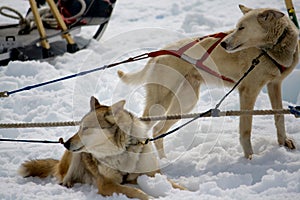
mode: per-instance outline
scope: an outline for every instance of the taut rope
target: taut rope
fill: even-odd
[[[171,120],[186,119],[190,118],[194,118],[202,114],[201,118],[202,117],[220,117],[231,116],[252,115],[266,115],[287,114],[293,114],[296,116],[294,117],[299,117],[299,113],[297,114],[293,113],[291,109],[296,110],[300,113],[300,108],[296,107],[297,108],[293,107],[289,109],[266,110],[253,110],[231,111],[221,111],[212,109],[211,112],[209,112],[203,115],[203,113],[178,114],[170,115],[158,116],[140,117],[139,119],[143,121],[150,121]],[[29,123],[4,123],[0,124],[0,129],[19,128],[32,128],[53,127],[60,127],[75,126],[79,126],[80,122],[81,121],[68,121],[64,122],[51,122]]]

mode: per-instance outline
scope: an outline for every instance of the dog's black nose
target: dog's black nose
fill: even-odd
[[[68,141],[64,143],[64,147],[69,150],[70,148],[70,143],[71,145],[70,140],[68,140]]]
[[[223,41],[223,43],[222,41],[220,45],[225,49],[227,48],[227,43]]]

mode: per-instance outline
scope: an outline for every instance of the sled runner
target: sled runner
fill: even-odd
[[[29,0],[30,4],[30,8],[24,18],[19,12],[12,8],[4,6],[0,7],[0,15],[19,20],[16,24],[0,24],[0,65],[7,65],[8,61],[17,60],[23,61],[30,60],[37,60],[48,59],[68,52],[72,53],[84,48],[88,45],[91,39],[99,40],[104,32],[108,23],[116,1],[117,0],[34,0]],[[96,32],[91,34],[90,38],[85,38],[81,36],[71,37],[77,33],[79,33],[82,26],[96,26]]]

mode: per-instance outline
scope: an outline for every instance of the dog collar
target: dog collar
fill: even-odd
[[[126,146],[126,150],[127,149],[131,146],[145,145],[144,144],[144,143],[137,138],[132,136],[128,136],[131,138],[129,138],[129,142]]]
[[[136,137],[129,135],[128,134],[129,140],[129,141],[127,145],[125,145],[126,150],[131,146],[143,145],[145,144]],[[135,117],[132,113],[128,112],[127,111],[127,115],[128,113],[132,121],[131,127],[130,130],[131,128],[130,132],[133,128],[133,122]]]
[[[264,51],[266,56],[269,58],[278,69],[280,72],[281,73],[282,73],[288,68],[286,67],[285,66],[280,64],[274,59],[269,55],[268,54],[268,50],[272,49],[270,48],[262,48],[262,51]],[[288,28],[285,28],[275,44],[274,46],[273,44],[273,47],[281,43],[286,36],[288,32]]]
[[[287,28],[286,27],[281,35],[278,39],[274,46],[275,46],[283,41],[283,40],[286,36],[288,32]]]
[[[269,58],[278,69],[280,72],[281,73],[282,73],[288,68],[280,64],[274,59],[269,55],[268,54],[266,50],[265,52],[265,56],[266,54],[267,58]]]

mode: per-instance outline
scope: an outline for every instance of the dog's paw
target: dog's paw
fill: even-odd
[[[253,156],[253,154],[248,155],[248,159],[247,157],[248,160],[252,160]]]
[[[284,146],[288,148],[288,149],[292,149],[290,150],[296,149],[295,145],[292,139],[288,138],[286,138],[284,142]]]
[[[70,181],[66,182],[62,182],[59,184],[68,188],[74,187],[73,186],[74,184]]]
[[[245,158],[249,160],[252,160],[253,156],[253,154],[247,154],[249,155],[244,155]]]
[[[249,160],[252,160],[253,156],[253,152],[252,149],[247,151],[245,149],[244,153],[244,157]]]
[[[118,69],[117,73],[120,79],[121,78],[126,74],[122,71],[120,69],[119,71]]]
[[[248,153],[244,152],[244,157],[249,160],[252,160],[253,156],[253,152],[251,151]]]

